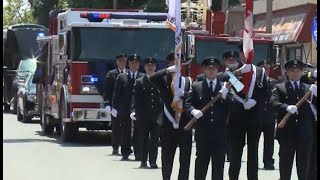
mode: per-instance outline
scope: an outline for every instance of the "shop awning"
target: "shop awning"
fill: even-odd
[[[276,44],[290,43],[297,42],[303,43],[311,41],[311,25],[312,21],[311,19],[314,15],[315,10],[317,5],[309,4],[304,5],[298,6],[290,8],[278,10],[273,12],[272,17],[272,29],[273,39]],[[253,29],[256,31],[266,31],[266,26],[265,13],[257,15]]]

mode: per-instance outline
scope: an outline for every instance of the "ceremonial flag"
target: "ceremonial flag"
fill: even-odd
[[[171,106],[175,111],[175,116],[176,124],[173,124],[175,128],[176,128],[179,122],[182,110],[182,100],[179,94],[180,89],[179,88],[179,82],[181,74],[180,70],[181,68],[181,53],[182,41],[181,20],[181,4],[180,0],[169,0],[169,6],[168,17],[166,23],[166,24],[169,28],[175,32],[175,64],[177,72],[174,74],[171,86],[172,88],[173,93],[174,97]]]
[[[246,0],[245,12],[244,17],[244,22],[243,41],[243,52],[245,56],[246,60],[246,64],[252,64],[254,55],[253,42],[252,36],[253,28],[253,4],[252,0]],[[253,69],[251,67],[251,71],[243,75],[242,80],[242,81],[244,85],[243,91],[242,89],[243,94],[247,94],[248,92],[252,77],[253,73]]]

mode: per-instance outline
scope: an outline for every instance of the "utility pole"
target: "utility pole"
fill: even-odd
[[[270,33],[271,35],[272,31],[272,6],[273,0],[266,0],[266,33]]]
[[[191,7],[190,9],[191,4],[191,0],[187,0],[187,6],[186,19],[186,25],[189,25],[190,21],[190,13]]]
[[[221,9],[223,13],[224,11],[225,15],[225,19],[226,17],[225,21],[226,23],[224,25],[224,34],[228,34],[228,21],[229,5],[229,0],[222,0],[222,5]]]
[[[113,0],[113,9],[117,9],[118,0]]]

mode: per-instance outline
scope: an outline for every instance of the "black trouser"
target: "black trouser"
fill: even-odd
[[[133,121],[133,132],[132,141],[134,154],[136,159],[140,159],[141,157],[140,143],[139,136],[139,130],[140,130],[138,126],[136,121]]]
[[[225,143],[221,142],[214,142],[204,139],[203,140],[198,138],[196,144],[196,151],[195,171],[195,180],[205,180],[206,178],[207,171],[210,160],[211,158],[212,172],[212,180],[223,180],[224,171],[225,149]]]
[[[264,139],[263,154],[263,162],[265,166],[268,165],[274,165],[273,152],[274,154],[274,142],[275,124],[275,120],[273,115],[271,111],[264,111],[264,114],[260,117],[262,117],[262,126],[260,135],[260,137],[262,132],[263,134]]]
[[[258,117],[254,117],[258,115],[256,108],[254,108],[245,111],[241,106],[237,112],[231,115],[229,123],[230,155],[229,180],[238,180],[241,166],[241,160],[243,152],[243,148],[245,144],[245,138],[247,134],[247,176],[248,180],[258,180],[258,148],[261,124]]]
[[[131,150],[131,135],[132,121],[129,117],[126,119],[121,119],[121,152],[122,156],[128,156],[130,155],[132,151]]]
[[[142,163],[146,163],[149,155],[149,163],[152,164],[156,164],[157,157],[158,153],[158,149],[160,132],[160,128],[158,124],[156,123],[150,124],[152,123],[141,122],[139,126],[140,130],[140,138],[141,160]]]
[[[182,129],[174,129],[167,127],[162,127],[161,130],[161,152],[162,170],[162,174],[163,180],[170,180],[176,148],[179,146],[180,152],[179,160],[180,166],[179,171],[178,180],[188,180],[189,178],[190,161],[192,145],[192,131],[185,131]],[[164,119],[164,121],[169,121],[166,119]]]
[[[116,117],[111,116],[112,124],[112,144],[113,150],[118,150],[121,140],[120,125],[120,120]]]
[[[296,163],[298,178],[300,180],[309,180],[307,177],[309,172],[310,160],[311,153],[312,149],[312,140],[304,139],[303,141],[302,138],[298,136],[293,136],[286,139],[279,139],[279,146],[280,144],[279,153],[279,159],[280,175],[280,179],[283,180],[290,180],[291,176],[294,157],[294,156],[296,152]]]
[[[313,140],[312,151],[310,161],[310,169],[309,173],[308,180],[316,180],[317,178],[317,123],[314,123],[313,128]]]

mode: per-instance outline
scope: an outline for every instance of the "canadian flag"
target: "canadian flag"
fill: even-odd
[[[245,56],[246,60],[246,64],[252,64],[253,59],[254,55],[253,42],[252,36],[253,26],[253,4],[252,0],[246,0],[245,12],[244,17],[245,18],[244,20],[245,26],[244,24],[243,39],[243,52]],[[242,91],[243,94],[247,94],[248,92],[252,77],[253,73],[253,71],[251,67],[251,71],[243,75],[242,80],[244,87]]]

